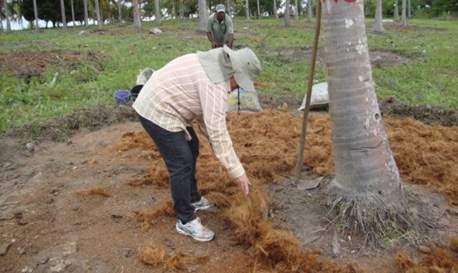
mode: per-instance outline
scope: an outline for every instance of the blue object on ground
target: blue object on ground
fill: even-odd
[[[117,104],[127,104],[129,101],[131,95],[129,91],[127,90],[117,90],[114,96]]]

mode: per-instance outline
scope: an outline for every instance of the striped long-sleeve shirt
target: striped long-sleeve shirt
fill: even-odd
[[[186,130],[193,120],[197,119],[205,130],[215,155],[227,170],[230,176],[234,178],[244,175],[245,171],[233,148],[232,142],[226,126],[225,104],[230,87],[228,82],[217,84],[210,81],[200,63],[196,54],[189,54],[177,58],[155,72],[143,87],[133,106],[138,114],[166,130],[173,132],[186,131],[188,138],[190,137]]]

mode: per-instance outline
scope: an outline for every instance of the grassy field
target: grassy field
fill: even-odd
[[[113,104],[113,93],[118,89],[128,89],[134,85],[137,73],[143,68],[150,67],[157,69],[175,57],[187,53],[208,49],[208,43],[204,35],[196,32],[197,21],[185,21],[169,21],[159,24],[145,23],[141,31],[136,30],[131,26],[104,26],[101,30],[93,27],[87,29],[81,28],[70,29],[66,32],[59,30],[45,30],[41,32],[27,31],[0,34],[0,56],[7,54],[20,54],[24,52],[40,52],[54,50],[68,50],[84,52],[83,61],[69,65],[49,65],[43,73],[28,80],[19,78],[11,71],[4,68],[6,64],[0,64],[3,69],[0,75],[0,133],[12,128],[61,116],[84,107],[105,104]],[[410,59],[409,63],[404,65],[374,67],[374,78],[380,98],[392,96],[406,104],[425,104],[454,108],[458,107],[458,21],[411,20],[408,28],[402,29],[393,23],[385,23],[386,34],[378,35],[368,33],[370,49],[394,52]],[[311,46],[313,31],[313,23],[305,21],[297,21],[289,28],[284,28],[282,22],[271,19],[253,20],[248,21],[240,18],[235,18],[236,45],[250,46],[257,53],[263,64],[263,72],[257,84],[259,93],[270,95],[289,95],[301,98],[305,90],[305,77],[309,67],[305,58],[285,58],[281,56],[284,49],[297,49]],[[152,27],[160,27],[164,32],[159,35],[153,35],[148,33]],[[320,81],[324,79],[323,70],[319,65],[316,80]],[[28,61],[9,66],[28,66]],[[368,30],[372,29],[372,22],[368,21]]]

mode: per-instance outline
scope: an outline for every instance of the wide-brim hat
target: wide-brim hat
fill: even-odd
[[[224,44],[223,51],[228,55],[231,62],[235,80],[240,87],[247,91],[255,91],[254,81],[261,71],[261,65],[259,60],[253,51],[249,48],[244,48],[237,50],[233,50],[228,47]]]

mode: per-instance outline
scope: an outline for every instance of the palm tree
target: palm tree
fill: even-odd
[[[102,18],[101,17],[101,13],[100,9],[99,0],[95,0],[95,6],[98,25],[98,26],[102,26],[103,24]]]
[[[394,18],[396,21],[399,20],[399,13],[398,4],[398,0],[394,0]]]
[[[313,4],[312,0],[308,0],[307,3],[307,8],[308,18],[310,21],[313,17]]]
[[[297,20],[299,17],[299,9],[298,0],[295,0],[295,4],[293,5],[295,5],[294,18]]]
[[[375,18],[374,22],[373,31],[377,33],[382,33],[384,32],[383,21],[383,13],[382,8],[383,10],[383,5],[382,0],[376,0],[376,5]]]
[[[171,0],[172,4],[172,17],[175,18],[177,17],[176,14],[177,16],[176,11],[176,0]]]
[[[406,0],[402,0],[402,11],[401,24],[404,28],[405,27],[407,26],[407,16],[406,12],[407,8],[406,6],[407,6]]]
[[[155,0],[155,21],[158,21],[158,23],[161,19],[160,1],[161,0]]]
[[[71,12],[73,25],[74,27],[76,22],[75,19],[75,15],[74,4],[74,0],[71,0]]]
[[[247,0],[245,1],[246,17],[248,19],[250,19],[249,3],[249,0]]]
[[[84,10],[84,16],[85,26],[88,26],[88,0],[83,0]]]
[[[204,32],[208,31],[207,30],[208,18],[208,9],[207,5],[206,0],[198,0],[198,4],[199,20],[198,30]]]
[[[38,12],[37,3],[36,1],[38,0],[33,0],[34,17],[34,26],[35,30],[38,30],[39,29]]]
[[[3,0],[3,6],[5,15],[6,23],[6,31],[9,32],[11,31],[11,27],[10,18],[9,19],[10,15],[10,12],[8,8],[7,0]]]
[[[275,0],[273,0],[273,15],[276,16],[274,17],[278,19],[277,5],[277,1]]]
[[[184,4],[183,2],[185,1],[181,0],[180,0],[179,7],[179,15],[180,19],[184,19]]]
[[[404,196],[398,169],[388,142],[374,88],[365,27],[363,8],[363,1],[327,1],[327,7],[323,9],[325,46],[324,57],[328,73],[328,89],[330,97],[330,112],[332,124],[332,132],[333,154],[335,165],[335,176],[328,188],[333,209],[338,211],[341,218],[351,222],[352,230],[376,237],[386,228],[387,219],[395,221],[403,227],[409,223],[402,221],[402,216],[407,215]]]
[[[259,19],[261,15],[260,8],[260,0],[257,0],[257,13],[258,19]]]
[[[138,28],[141,28],[140,9],[139,6],[139,1],[137,0],[132,0],[133,10],[134,26]]]
[[[60,0],[61,13],[61,17],[63,25],[63,27],[66,31],[67,27],[67,23],[66,20],[65,11],[64,0]]]
[[[407,13],[408,18],[411,18],[412,15],[411,10],[411,0],[408,0],[407,7],[408,10]],[[456,4],[457,6],[458,4],[458,3]]]
[[[118,0],[117,2],[118,14],[118,21],[121,22],[122,22],[122,0]]]
[[[285,6],[284,23],[287,28],[290,24],[290,0],[286,0],[285,2]]]

